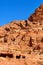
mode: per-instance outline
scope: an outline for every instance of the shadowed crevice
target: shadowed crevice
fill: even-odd
[[[13,54],[6,54],[0,53],[0,57],[4,57],[7,58],[5,57],[13,58]]]

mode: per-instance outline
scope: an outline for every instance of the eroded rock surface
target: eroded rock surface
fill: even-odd
[[[37,10],[36,8],[36,13],[34,15],[30,16],[29,20],[23,20],[19,21],[21,20],[17,21],[13,21],[10,23],[0,27],[0,65],[43,65],[43,14],[42,13],[43,9],[43,5],[41,5]],[[37,15],[39,17],[37,20]],[[42,16],[40,14],[41,12]],[[32,16],[32,21],[31,19]],[[35,16],[35,20],[34,18]]]
[[[31,21],[43,21],[43,4],[41,4],[40,7],[35,10],[35,11],[28,19]],[[40,23],[41,23],[42,22],[40,22]]]

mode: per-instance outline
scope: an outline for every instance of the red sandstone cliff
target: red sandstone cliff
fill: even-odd
[[[43,4],[41,4],[39,8],[37,8],[33,14],[28,18],[30,21],[37,21],[35,22],[39,21],[43,21]]]
[[[17,21],[13,21],[10,23],[0,27],[0,65],[43,65],[43,3],[40,7],[35,10],[35,13],[30,16],[31,17],[27,19],[29,20],[23,20],[19,21],[21,20]]]

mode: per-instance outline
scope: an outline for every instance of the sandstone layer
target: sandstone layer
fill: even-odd
[[[13,21],[10,23],[0,27],[0,65],[43,65],[43,4],[38,8],[37,8],[35,13],[34,14],[30,16],[31,17],[27,19],[29,20],[25,20]]]

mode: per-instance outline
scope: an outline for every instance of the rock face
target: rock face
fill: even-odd
[[[32,15],[31,14],[30,18],[27,19],[29,20],[23,20],[19,21],[21,20],[17,21],[13,21],[10,23],[0,27],[0,65],[43,65],[43,5],[41,5],[37,10],[36,8],[36,12]]]
[[[36,12],[32,14],[28,19],[31,21],[43,21],[43,4],[41,4],[41,6],[34,11]]]

